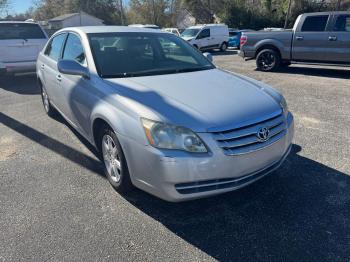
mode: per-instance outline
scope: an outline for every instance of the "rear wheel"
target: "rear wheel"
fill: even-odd
[[[269,71],[273,71],[277,70],[280,65],[281,61],[281,59],[279,53],[272,49],[265,49],[261,51],[260,51],[256,58],[256,65],[259,70],[267,72]]]
[[[41,88],[41,95],[42,101],[44,108],[44,109],[48,116],[53,117],[54,117],[56,113],[55,109],[51,106],[50,100],[47,93],[45,88],[42,85]]]
[[[99,135],[99,146],[101,157],[103,161],[104,167],[104,172],[108,180],[113,187],[119,192],[124,193],[129,191],[132,189],[132,185],[125,157],[122,149],[115,133],[112,129],[106,126],[107,127],[102,128]]]
[[[226,42],[222,43],[222,44],[220,48],[221,51],[224,52],[227,50],[228,46]]]

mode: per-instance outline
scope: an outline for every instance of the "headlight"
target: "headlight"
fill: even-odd
[[[189,129],[164,123],[141,118],[141,121],[145,131],[146,136],[150,144],[151,145],[158,148],[166,149],[183,150],[183,151],[201,153],[207,152],[207,148],[199,137]]]
[[[287,116],[289,109],[288,111],[288,106],[286,101],[284,97],[283,96],[280,102],[280,104],[283,110],[284,115]]]

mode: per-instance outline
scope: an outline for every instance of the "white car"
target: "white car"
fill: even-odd
[[[200,50],[209,50],[218,49],[218,48],[222,51],[226,51],[228,46],[229,36],[229,30],[227,25],[221,24],[209,24],[205,25],[200,25],[192,26],[188,28],[183,32],[182,31],[181,37]]]
[[[31,22],[0,22],[0,74],[10,74],[22,72],[35,72],[37,56],[47,42],[47,36],[43,29],[38,24]]]
[[[168,32],[174,34],[178,36],[180,36],[180,33],[178,29],[176,28],[166,28],[162,29],[163,31]]]
[[[131,24],[127,26],[132,27],[143,28],[154,29],[160,29],[160,27],[156,25],[150,24]]]

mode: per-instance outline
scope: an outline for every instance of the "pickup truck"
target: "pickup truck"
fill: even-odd
[[[282,66],[287,66],[293,63],[329,64],[342,65],[350,65],[350,12],[321,12],[317,13],[309,13],[300,15],[295,22],[293,29],[289,30],[272,31],[266,32],[262,31],[256,32],[244,32],[241,38],[241,52],[238,54],[247,60],[256,59],[257,68],[262,71],[274,71]]]

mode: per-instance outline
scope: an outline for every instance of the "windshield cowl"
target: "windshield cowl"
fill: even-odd
[[[134,77],[151,76],[158,75],[173,74],[186,73],[199,71],[210,70],[215,68],[215,66],[207,66],[203,67],[192,68],[174,69],[154,70],[145,71],[141,72],[127,72],[119,74],[113,75],[103,75],[100,77],[105,78],[127,78]]]

